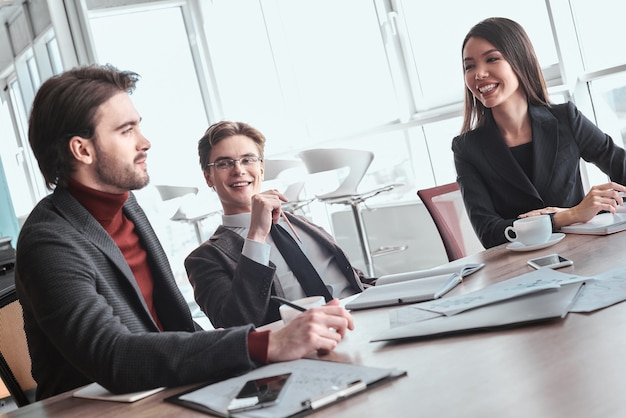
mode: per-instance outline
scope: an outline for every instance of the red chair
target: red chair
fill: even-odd
[[[470,224],[467,216],[458,184],[455,182],[426,189],[418,190],[417,194],[421,199],[432,218],[443,242],[444,247],[449,261],[453,261],[484,249],[474,232]]]

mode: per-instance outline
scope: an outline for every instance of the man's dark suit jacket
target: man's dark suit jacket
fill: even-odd
[[[25,326],[32,363],[32,374],[37,383],[37,399],[45,398],[95,381],[114,393],[131,392],[164,386],[175,386],[199,382],[229,374],[239,373],[256,366],[248,355],[247,336],[251,326],[217,332],[200,331],[193,321],[187,304],[176,285],[168,260],[148,220],[131,193],[122,210],[132,222],[146,252],[154,281],[154,304],[165,332],[160,332],[145,304],[137,283],[119,248],[98,222],[66,189],[57,187],[54,193],[43,199],[33,210],[22,228],[17,244],[16,289],[23,308]]]
[[[240,235],[221,225],[211,238],[194,250],[185,260],[185,265],[189,279],[193,287],[196,301],[215,327],[226,327],[251,323],[258,326],[280,319],[278,305],[270,300],[271,295],[285,296],[280,283],[275,276],[275,266],[271,261],[269,266],[262,265],[242,255],[244,240]],[[322,228],[309,222],[305,218],[287,213],[285,214],[294,226],[304,231],[318,243],[329,250],[355,293],[361,292],[363,288],[361,281],[368,282],[361,271],[352,267],[346,255],[336,243],[332,236]]]
[[[549,107],[529,105],[532,128],[532,140],[533,158],[532,180],[528,178],[513,156],[500,134],[489,109],[485,125],[453,139],[452,147],[459,184],[470,220],[482,244],[487,248],[507,242],[503,231],[522,213],[550,206],[568,208],[579,204],[585,196],[580,173],[580,158],[594,164],[616,182],[626,185],[626,153],[579,111],[572,102]]]

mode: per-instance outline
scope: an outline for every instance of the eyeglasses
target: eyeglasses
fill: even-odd
[[[234,167],[237,162],[244,167],[249,167],[254,165],[259,162],[263,161],[262,157],[254,156],[247,156],[239,159],[221,159],[206,165],[208,167],[214,166],[218,169],[223,170],[230,170]]]

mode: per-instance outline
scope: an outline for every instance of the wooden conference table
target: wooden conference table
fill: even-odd
[[[380,367],[405,369],[409,374],[392,382],[365,392],[317,412],[311,416],[354,417],[567,417],[626,417],[626,302],[587,314],[569,313],[564,320],[540,323],[494,332],[482,332],[425,340],[412,340],[399,343],[368,342],[379,331],[389,327],[387,308],[353,312],[356,327],[326,359]],[[451,294],[465,293],[531,271],[526,262],[529,258],[556,252],[573,260],[575,265],[559,270],[587,277],[626,264],[626,231],[604,237],[577,235],[568,235],[554,246],[531,252],[512,252],[502,245],[459,260],[454,263],[483,262],[486,266],[455,288]],[[6,416],[84,417],[88,416],[111,417],[200,417],[208,415],[162,401],[166,397],[176,394],[193,386],[170,389],[131,404],[73,398],[70,392],[13,411]]]

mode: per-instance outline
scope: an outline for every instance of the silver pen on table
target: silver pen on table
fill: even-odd
[[[367,384],[361,380],[356,380],[340,388],[334,386],[330,392],[319,397],[308,400],[302,402],[302,405],[311,409],[314,410],[327,405],[336,401],[350,396],[367,388]]]
[[[453,273],[450,278],[448,282],[438,291],[434,294],[434,299],[437,299],[441,297],[451,290],[463,281],[463,276],[461,274],[457,273]]]
[[[484,263],[477,264],[467,264],[462,267],[459,273],[453,273],[450,278],[448,282],[438,291],[434,295],[434,299],[440,298],[459,284],[464,281],[464,277],[468,276],[474,273],[484,267]]]

